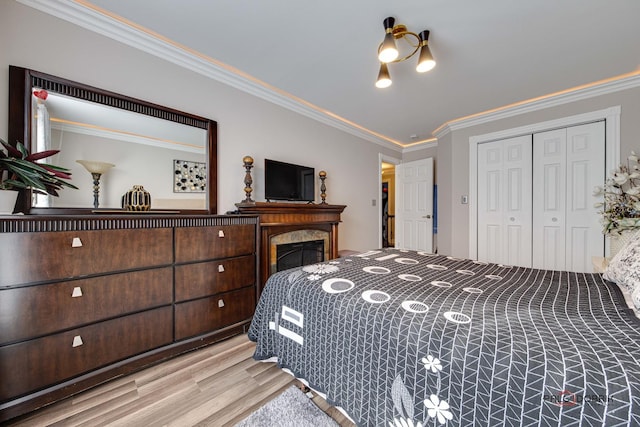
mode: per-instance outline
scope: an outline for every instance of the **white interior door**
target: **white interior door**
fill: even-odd
[[[534,192],[534,235],[540,237],[534,241],[534,267],[538,268],[584,272],[593,272],[591,256],[602,256],[604,252],[604,238],[592,194],[594,188],[605,180],[605,129],[603,121],[534,134],[534,182],[543,187]]]
[[[396,247],[429,252],[433,252],[433,158],[429,158],[396,165]]]
[[[478,216],[478,260],[512,265],[531,266],[532,249],[531,245],[532,237],[532,151],[531,134],[507,139],[479,144],[478,149],[478,190]]]

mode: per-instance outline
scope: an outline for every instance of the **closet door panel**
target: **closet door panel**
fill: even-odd
[[[605,180],[604,156],[605,150],[605,137],[604,122],[597,122],[567,128],[567,206],[566,213],[569,225],[566,231],[567,248],[566,253],[566,270],[588,272],[592,271],[591,257],[603,254],[604,246],[604,237],[601,231],[598,209],[594,207],[595,200],[593,196],[593,191],[596,186],[601,185]]]
[[[478,150],[478,257],[480,261],[506,263],[503,258],[502,237],[503,208],[502,203],[502,175],[503,141],[497,141],[479,145]]]
[[[565,253],[564,230],[561,230],[560,227],[546,227],[543,229],[542,240],[542,245],[545,249],[543,253],[537,258],[538,265],[549,266],[544,268],[555,270],[562,270],[564,265],[559,262],[564,262]],[[534,268],[542,268],[544,267],[536,266],[534,263]]]
[[[535,186],[533,193],[533,236],[542,236],[542,238],[533,240],[533,268],[559,270],[563,269],[565,264],[566,242],[565,238],[566,230],[566,129],[559,129],[533,135],[533,179]]]
[[[506,242],[507,246],[506,251],[506,265],[521,265],[521,260],[526,259],[529,255],[527,248],[531,244],[523,239],[523,229],[522,225],[512,226],[507,225],[507,237]]]
[[[569,227],[567,238],[567,264],[565,270],[581,272],[591,272],[593,267],[591,259],[594,252],[591,251],[590,242],[591,238],[590,235],[591,231],[589,227],[572,226]]]
[[[481,248],[483,252],[479,257],[479,260],[487,262],[496,262],[503,263],[502,236],[502,228],[501,224],[488,224],[486,227],[486,238],[480,242],[481,245],[479,249]]]
[[[531,266],[531,195],[532,179],[531,164],[532,160],[531,143],[531,136],[529,135],[481,144],[478,148],[478,258],[483,261],[522,266]]]
[[[505,190],[502,196],[505,209],[503,213],[503,226],[506,231],[503,246],[506,257],[505,262],[510,265],[524,266],[531,267],[532,215],[532,201],[531,197],[532,181],[532,146],[530,134],[504,140],[504,147],[503,178],[505,182]]]

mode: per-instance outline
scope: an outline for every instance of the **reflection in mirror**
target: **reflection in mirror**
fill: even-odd
[[[95,177],[76,161],[87,160],[115,164],[99,178],[99,208],[104,209],[120,209],[123,195],[135,185],[142,185],[152,196],[152,210],[202,210],[215,213],[216,143],[216,124],[212,121],[30,70],[10,66],[10,76],[13,81],[19,76],[30,87],[22,92],[30,123],[24,123],[25,129],[19,133],[14,129],[14,135],[24,136],[25,141],[31,140],[32,151],[61,150],[58,154],[50,158],[50,162],[71,169],[74,183],[80,190],[63,190],[59,196],[33,195],[31,202],[32,208],[71,208],[90,209],[94,207]],[[10,137],[15,124],[10,116]],[[10,95],[10,104],[17,97]],[[13,82],[9,87],[14,90]]]
[[[91,174],[76,161],[81,160],[91,160],[111,163],[116,166],[100,177],[99,207],[113,209],[121,208],[121,196],[135,185],[142,185],[152,195],[152,208],[157,209],[177,208],[194,209],[206,209],[206,186],[199,186],[197,191],[174,192],[174,181],[193,179],[174,174],[174,159],[206,164],[205,151],[207,137],[206,130],[68,97],[50,92],[46,100],[33,96],[32,111],[35,126],[32,135],[35,151],[60,150],[59,154],[48,159],[53,163],[70,168],[73,174],[73,182],[80,190],[59,192],[61,196],[35,195],[34,207],[93,207],[94,182]],[[194,186],[185,186],[190,190]]]

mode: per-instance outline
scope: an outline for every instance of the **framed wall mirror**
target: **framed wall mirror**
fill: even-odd
[[[216,214],[217,210],[217,123],[212,120],[29,69],[10,65],[9,82],[9,143],[23,142],[33,153],[54,148],[61,152],[48,159],[51,163],[71,169],[73,183],[79,190],[63,188],[58,197],[24,193],[19,201],[20,210],[26,213],[39,214],[82,213],[120,210],[123,194],[136,185],[141,185],[151,194],[151,211],[172,211]],[[97,201],[95,197],[94,177],[84,165],[88,160],[112,165],[100,177]]]

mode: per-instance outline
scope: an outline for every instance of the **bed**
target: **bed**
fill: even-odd
[[[261,296],[248,335],[257,345],[254,357],[259,360],[273,360],[323,394],[331,404],[341,407],[358,426],[501,426],[640,425],[640,321],[626,303],[619,286],[597,274],[569,273],[508,266],[398,249],[382,249],[272,274]]]

